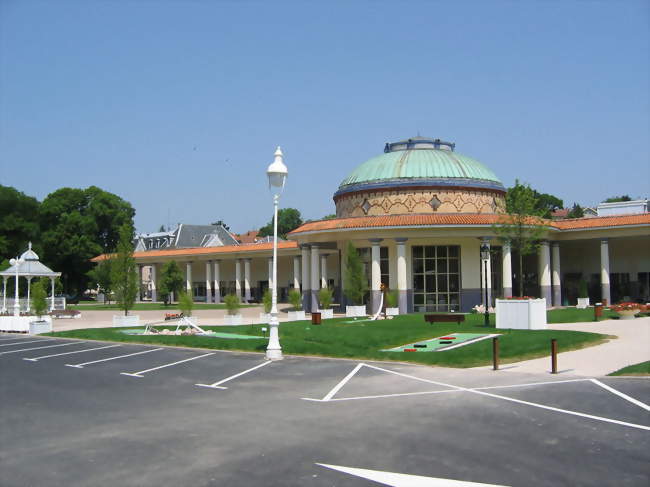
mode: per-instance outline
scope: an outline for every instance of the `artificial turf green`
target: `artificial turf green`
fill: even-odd
[[[483,316],[469,314],[463,324],[429,324],[424,321],[422,314],[400,315],[391,320],[366,321],[341,318],[326,320],[320,325],[312,325],[310,321],[280,323],[280,339],[284,354],[309,355],[374,360],[392,360],[452,367],[470,367],[490,364],[492,359],[492,345],[490,339],[442,353],[420,354],[408,354],[400,352],[383,352],[380,350],[396,347],[405,343],[412,343],[452,333],[500,333],[500,356],[502,364],[550,355],[550,338],[557,338],[560,353],[601,343],[607,336],[599,334],[573,331],[533,330],[495,330],[492,317],[492,327],[482,327]],[[127,335],[114,328],[101,328],[55,332],[47,335],[84,339],[218,349],[263,352],[266,348],[266,340],[248,340],[208,338],[193,336],[139,336]],[[262,329],[269,325],[203,327],[207,330],[250,335],[263,335]]]
[[[609,374],[609,376],[646,376],[650,375],[650,361],[646,361],[638,364],[628,366],[618,370]]]

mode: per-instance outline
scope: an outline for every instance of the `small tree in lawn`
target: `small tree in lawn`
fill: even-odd
[[[296,289],[291,289],[293,290],[289,291],[288,297],[289,301],[293,308],[293,311],[300,311],[302,308],[302,296],[300,292]]]
[[[119,233],[120,237],[118,242],[116,254],[111,265],[111,281],[118,305],[124,312],[125,316],[128,315],[129,310],[133,308],[134,303],[139,290],[138,283],[137,267],[133,254],[133,230],[131,226],[127,224],[121,227]]]
[[[265,314],[269,314],[271,312],[272,306],[272,294],[271,290],[267,288],[264,292],[262,300],[264,312]]]
[[[241,305],[239,298],[236,294],[229,294],[224,297],[224,304],[227,310],[227,314],[232,316],[236,315]]]
[[[110,296],[112,292],[111,273],[112,259],[104,259],[97,264],[88,274],[92,284],[96,285],[99,291],[103,293],[110,304]]]
[[[187,317],[191,316],[194,304],[192,297],[189,293],[185,292],[181,292],[179,295],[179,301],[178,299],[179,308],[183,315]]]
[[[31,306],[33,310],[35,315],[40,319],[47,311],[47,292],[44,285],[45,281],[41,279],[34,284],[31,289]]]
[[[321,288],[319,291],[319,299],[321,306],[321,308],[325,310],[330,309],[333,301],[333,293],[332,289],[328,288]]]
[[[367,281],[362,260],[357,250],[351,242],[348,242],[346,253],[345,262],[344,289],[344,293],[353,305],[363,305],[363,299],[367,290]]]
[[[545,230],[536,199],[534,191],[528,184],[521,184],[517,179],[514,187],[509,189],[506,198],[506,213],[501,215],[497,224],[492,226],[501,241],[510,244],[512,250],[518,252],[519,268],[519,290],[518,294],[521,298],[524,292],[523,265],[523,257],[536,252],[540,244],[540,240]]]
[[[176,261],[174,260],[167,262],[163,265],[159,282],[159,291],[165,305],[170,304],[170,298],[172,293],[178,294],[183,288],[185,279]]]

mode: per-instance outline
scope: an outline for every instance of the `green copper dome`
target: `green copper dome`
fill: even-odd
[[[384,154],[372,158],[357,167],[340,185],[336,195],[361,190],[391,188],[402,186],[451,186],[488,189],[505,191],[501,182],[491,170],[476,160],[454,152],[455,145],[438,139],[417,137],[385,145]]]

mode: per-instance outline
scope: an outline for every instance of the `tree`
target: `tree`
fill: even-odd
[[[4,257],[14,257],[26,250],[29,240],[37,244],[39,240],[39,230],[38,217],[39,203],[35,198],[28,196],[12,187],[0,185],[0,254]],[[38,254],[41,248],[35,245]]]
[[[139,290],[137,268],[135,260],[133,257],[133,230],[130,225],[126,224],[120,228],[120,237],[117,247],[116,255],[112,258],[111,271],[111,280],[117,303],[127,316],[128,312],[132,308]]]
[[[278,211],[278,236],[283,239],[285,239],[288,233],[303,224],[300,212],[296,209],[292,208],[283,208]],[[274,232],[273,223],[273,216],[270,222],[266,225],[259,229],[258,237],[273,236]]]
[[[351,242],[348,242],[346,251],[345,262],[344,287],[344,293],[353,305],[359,305],[363,304],[363,299],[367,290],[367,279],[365,274],[362,260],[357,250]]]
[[[582,207],[578,204],[574,203],[571,209],[567,215],[567,218],[583,218],[584,216],[584,211]]]
[[[327,220],[336,219],[337,217],[337,215],[335,214],[330,214],[323,216],[321,220]]]
[[[225,230],[230,231],[230,227],[228,225],[227,226],[223,220],[218,220],[218,221],[211,223],[211,225],[216,226],[223,226]]]
[[[180,310],[183,315],[187,317],[191,316],[194,304],[192,297],[189,293],[185,292],[181,292],[179,295],[178,305]]]
[[[111,272],[112,264],[112,260],[107,258],[107,259],[102,260],[92,269],[88,273],[90,281],[89,284],[97,287],[99,291],[103,293],[110,304],[110,296],[112,292],[112,270]]]
[[[159,282],[159,292],[166,306],[171,300],[171,294],[174,293],[177,295],[183,289],[184,277],[176,261],[174,260],[167,262],[163,265]]]
[[[520,184],[517,179],[515,186],[509,189],[506,196],[506,214],[500,216],[498,223],[492,226],[501,241],[510,244],[512,250],[518,252],[519,268],[519,296],[523,296],[523,256],[534,253],[538,248],[540,239],[545,229],[542,225],[541,214],[543,210],[539,210],[539,204],[535,196],[534,190],[527,184]]]
[[[603,202],[607,203],[618,202],[632,201],[632,198],[628,195],[623,195],[621,196],[616,196],[608,198]]]
[[[32,309],[36,316],[40,319],[47,311],[47,292],[44,285],[45,281],[44,279],[39,279],[31,288],[31,305]]]
[[[553,211],[560,209],[564,207],[563,200],[556,197],[552,195],[544,193],[540,193],[533,189],[533,195],[536,200],[535,208],[537,211],[538,216],[545,218],[550,218]]]
[[[115,251],[119,237],[119,228],[126,224],[132,228],[135,211],[131,205],[116,195],[106,192],[94,186],[84,189],[62,188],[48,195],[40,205],[39,216],[44,254],[41,259],[47,266],[62,272],[65,290],[68,293],[84,292],[89,279],[88,272],[92,267],[91,258],[103,253],[110,253]]]

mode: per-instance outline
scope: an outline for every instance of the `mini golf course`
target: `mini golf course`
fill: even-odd
[[[236,339],[265,339],[265,337],[259,336],[244,335],[240,334],[232,333],[227,333],[211,331],[208,331],[204,333],[197,333],[191,336],[213,338]],[[129,335],[144,335],[145,329],[143,328],[136,329],[132,329],[118,330],[122,333]],[[147,336],[181,336],[170,333],[169,335],[161,333],[156,334]]]
[[[381,350],[384,352],[433,352],[444,351],[457,348],[499,335],[497,334],[455,333],[454,333],[446,335],[400,346],[394,348]]]

